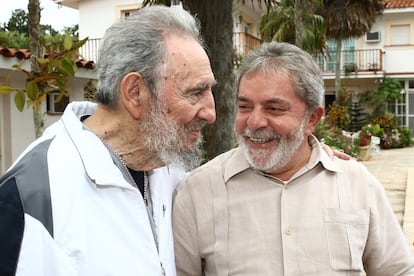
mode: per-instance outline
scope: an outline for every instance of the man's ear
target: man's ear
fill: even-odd
[[[141,74],[135,72],[131,72],[124,76],[120,84],[120,99],[127,112],[130,114],[133,119],[137,120],[141,117],[143,110],[148,104],[149,91],[147,86]]]
[[[313,111],[308,120],[308,123],[306,127],[306,132],[305,130],[306,135],[310,135],[313,133],[317,126],[323,115],[324,109],[323,107],[319,106]]]

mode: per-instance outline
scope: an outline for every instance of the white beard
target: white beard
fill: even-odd
[[[242,135],[238,134],[239,143],[244,155],[251,167],[258,170],[268,173],[277,172],[284,168],[292,158],[303,142],[304,136],[305,123],[307,122],[307,117],[306,115],[298,129],[285,136],[282,136],[277,133],[273,132],[269,135],[269,131],[253,131],[246,129],[244,130]],[[278,141],[278,145],[271,149],[252,149],[246,144],[244,136],[247,134],[252,137],[267,138],[273,137]]]
[[[143,120],[139,126],[140,131],[146,135],[145,142],[148,149],[153,152],[157,152],[160,159],[166,164],[181,167],[187,170],[193,169],[200,165],[200,161],[202,138],[199,139],[193,149],[188,149],[186,142],[186,136],[187,128],[191,128],[192,124],[205,124],[205,122],[197,119],[190,123],[190,125],[183,129],[173,120],[167,116],[164,105],[160,103],[153,103],[149,113]]]

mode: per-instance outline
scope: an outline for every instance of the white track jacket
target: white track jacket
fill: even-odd
[[[70,104],[60,120],[47,129],[42,137],[31,144],[0,180],[0,275],[43,276],[53,276],[74,275],[78,276],[129,275],[141,276],[164,275],[175,275],[175,271],[171,217],[172,194],[177,184],[185,175],[184,171],[171,167],[162,167],[149,173],[149,179],[153,210],[154,228],[158,244],[156,244],[145,204],[138,188],[133,185],[128,173],[120,161],[101,141],[94,133],[86,129],[80,120],[81,116],[94,113],[96,105],[88,102],[76,102]]]

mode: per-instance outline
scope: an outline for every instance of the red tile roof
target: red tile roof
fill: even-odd
[[[20,49],[8,48],[0,46],[0,55],[4,56],[5,57],[15,57],[21,60],[24,59],[29,59],[30,57],[30,50],[26,49]],[[92,61],[88,61],[81,59],[80,59],[76,61],[76,65],[80,68],[89,69],[94,69],[96,64]]]
[[[414,7],[414,0],[384,0],[385,6],[386,9],[403,8]]]

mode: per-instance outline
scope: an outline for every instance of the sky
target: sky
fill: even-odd
[[[64,7],[59,8],[55,2],[51,0],[39,0],[41,8],[43,8],[41,12],[41,24],[47,25],[51,25],[56,31],[62,31],[64,27],[74,26],[72,25],[78,24],[78,11],[72,8]],[[0,24],[7,23],[11,16],[13,10],[18,9],[22,9],[28,12],[27,7],[29,0],[1,0],[6,2],[2,4],[0,10]]]

